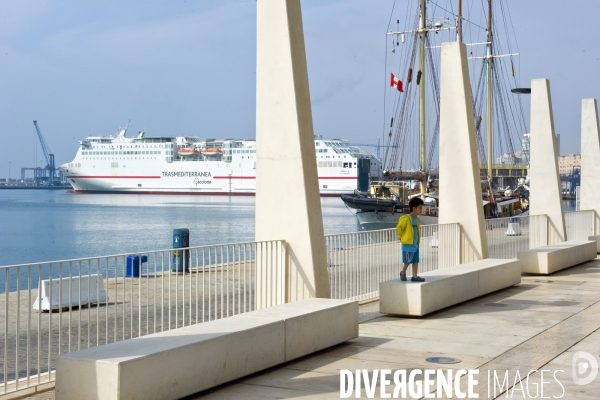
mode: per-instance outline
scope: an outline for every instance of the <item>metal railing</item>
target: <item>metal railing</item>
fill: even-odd
[[[285,241],[269,241],[197,247],[177,251],[169,250],[139,253],[135,254],[142,262],[130,259],[128,269],[128,255],[120,255],[0,267],[0,353],[0,395],[53,381],[57,358],[60,354],[230,316],[255,310],[256,280],[261,280],[265,290],[276,294],[280,285],[275,277],[284,269],[281,265],[285,260]],[[37,310],[45,307],[38,288],[46,287],[51,312],[37,312],[32,309],[35,303]],[[261,276],[257,278],[256,253],[261,254]],[[272,306],[284,301],[282,295],[270,300]],[[174,265],[180,265],[181,272],[172,271]],[[100,299],[88,304],[86,297]],[[102,289],[106,290],[107,298],[101,296]],[[95,277],[100,285],[93,285]],[[50,284],[42,282],[51,279]]]
[[[588,240],[589,237],[595,235],[595,212],[592,210],[584,210],[580,211],[566,212],[564,215],[566,228],[567,240]]]
[[[548,223],[548,219],[547,215],[530,215],[529,238],[529,248],[535,248],[548,245],[549,241],[548,240],[549,230]]]
[[[517,252],[529,249],[530,223],[530,216],[516,216],[514,217],[491,219],[485,220],[486,232],[489,257],[492,258],[506,259],[517,258]]]
[[[388,280],[397,278],[402,267],[401,248],[395,229],[382,230],[332,235],[325,236],[328,255],[329,275],[331,294],[331,298],[340,299],[355,299],[360,301],[374,299],[379,296],[379,283]],[[437,269],[438,265],[447,266],[457,265],[459,260],[458,249],[460,230],[459,224],[421,226],[420,258],[419,271],[429,271]],[[443,254],[439,254],[439,241],[447,241],[449,250]]]
[[[544,215],[532,215],[486,220],[486,229],[489,253],[489,258],[516,258],[519,251],[548,245],[550,230],[548,217]],[[595,233],[595,214],[594,210],[568,212],[564,213],[566,229],[567,240],[586,240]]]
[[[589,236],[593,236],[596,229],[596,213],[592,210],[577,211],[565,212],[564,216],[566,235],[566,240],[587,240]],[[530,223],[530,237],[529,248],[533,248],[545,246],[556,241],[556,233],[555,228],[551,227],[547,215],[532,215]]]

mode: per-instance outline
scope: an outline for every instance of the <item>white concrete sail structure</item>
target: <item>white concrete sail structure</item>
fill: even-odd
[[[282,271],[285,282],[285,303],[312,297],[330,298],[322,215],[319,192],[311,106],[300,0],[257,0],[257,73],[256,124],[257,150],[256,215],[255,237],[257,241],[276,239],[287,241],[287,271]],[[257,282],[257,309],[270,305],[261,290],[261,283]],[[261,269],[261,261],[257,258],[257,269]]]
[[[442,43],[440,107],[440,172],[440,199],[441,197],[439,224],[460,223],[461,229],[460,263],[463,264],[488,258],[488,249],[483,214],[483,206],[478,157],[476,150],[476,140],[470,84],[465,44],[457,42]],[[449,245],[440,240],[439,247],[440,255],[445,251],[444,247]],[[445,267],[444,257],[439,256],[439,268]]]
[[[549,81],[545,79],[533,79],[531,83],[531,115],[530,175],[531,180],[530,191],[530,215],[546,215],[548,220],[547,243],[532,243],[537,235],[530,235],[530,248],[534,248],[544,244],[551,245],[566,241],[566,232],[560,185],[560,180],[557,157],[557,146],[554,125]]]
[[[582,99],[581,130],[581,175],[580,210],[595,210],[595,236],[600,234],[600,161],[600,133],[597,106],[597,99]]]

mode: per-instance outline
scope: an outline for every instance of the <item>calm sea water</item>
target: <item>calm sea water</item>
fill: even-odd
[[[0,190],[0,266],[38,262],[140,252],[171,248],[173,228],[186,228],[190,229],[190,246],[196,246],[254,241],[255,197],[130,195],[88,194],[70,194],[57,190]],[[356,218],[347,208],[339,198],[321,198],[325,234],[356,232],[361,229]]]

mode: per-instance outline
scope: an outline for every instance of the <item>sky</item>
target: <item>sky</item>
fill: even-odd
[[[179,0],[146,2],[50,0],[1,0],[0,8],[0,177],[19,177],[21,167],[46,166],[32,121],[36,119],[57,164],[71,162],[81,141],[89,135],[113,135],[130,120],[129,135],[145,130],[147,136],[193,135],[205,138],[255,138],[256,0]],[[389,76],[385,68],[389,49],[388,22],[400,17],[409,0],[302,0],[303,17],[314,127],[315,133],[327,138],[345,138],[354,143],[376,144],[384,133],[385,107],[383,101]],[[600,53],[597,31],[597,17],[600,4],[597,0],[503,0],[510,11],[519,54],[516,68],[520,86],[529,87],[531,78],[548,78],[551,84],[555,130],[561,134],[561,154],[580,152],[580,117],[581,99],[599,97]],[[450,0],[430,0],[430,6],[449,7]],[[524,100],[527,125],[529,121],[528,96]],[[483,0],[464,1],[480,7]]]

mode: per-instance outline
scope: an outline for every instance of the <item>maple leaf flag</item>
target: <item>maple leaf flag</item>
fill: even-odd
[[[391,73],[391,77],[390,86],[392,87],[396,87],[398,91],[403,92],[403,84],[401,80],[397,79],[393,73]]]

